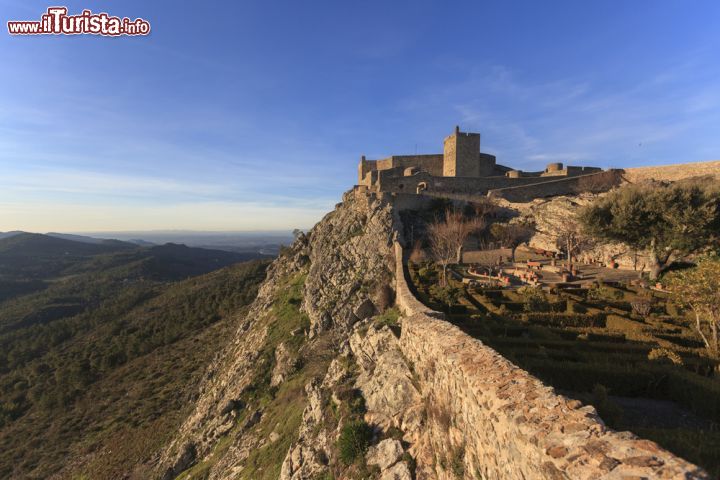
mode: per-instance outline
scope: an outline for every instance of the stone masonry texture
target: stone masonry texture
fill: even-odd
[[[413,365],[428,406],[428,426],[431,438],[436,439],[435,451],[462,459],[464,478],[503,479],[710,479],[709,475],[700,468],[663,449],[654,442],[638,438],[629,432],[616,432],[607,428],[592,407],[562,396],[479,341],[471,338],[456,327],[441,319],[442,315],[427,308],[414,297],[407,283],[401,245],[395,243],[397,302],[404,314],[400,343],[403,354]],[[438,478],[452,478],[439,471]]]

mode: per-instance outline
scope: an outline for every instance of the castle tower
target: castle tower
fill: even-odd
[[[480,134],[460,132],[460,127],[456,125],[454,133],[444,139],[443,176],[456,177],[477,177],[481,175],[480,162]]]
[[[366,159],[365,155],[362,155],[360,161],[358,165],[358,185],[362,185],[364,181],[366,175],[369,170],[369,166]]]

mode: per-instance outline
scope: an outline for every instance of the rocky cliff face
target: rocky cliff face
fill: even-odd
[[[297,441],[293,445],[283,463],[280,478],[284,480],[313,479],[332,472],[342,478],[353,478],[353,474],[363,474],[354,470],[344,473],[337,446],[341,428],[352,413],[352,404],[359,401],[363,405],[362,416],[374,429],[375,445],[368,450],[365,461],[377,478],[389,480],[411,480],[414,467],[413,456],[405,450],[421,432],[423,404],[417,388],[413,383],[413,373],[399,350],[397,338],[387,326],[378,326],[371,318],[357,324],[352,334],[344,343],[339,356],[333,360],[324,379],[307,386],[308,401]]]
[[[192,412],[157,461],[158,478],[277,478],[290,446],[305,434],[317,409],[323,378],[336,378],[339,360],[332,360],[348,343],[354,324],[376,313],[376,293],[381,286],[392,284],[393,258],[391,252],[393,225],[391,205],[364,197],[357,199],[349,192],[340,204],[306,235],[302,235],[270,266],[266,279],[248,315],[238,320],[238,327],[234,337],[208,368]],[[336,440],[328,435],[323,444],[329,451]],[[296,464],[307,470],[310,463],[305,457]],[[312,451],[324,454],[318,447]]]
[[[526,203],[513,203],[505,201],[501,201],[502,206],[519,215],[521,221],[533,224],[536,231],[528,243],[531,248],[560,252],[557,239],[562,236],[563,230],[569,220],[583,207],[589,204],[601,195],[587,194],[570,196],[561,196],[539,199]],[[618,243],[596,243],[583,249],[579,260],[587,262],[601,262],[607,264],[614,262],[625,268],[634,268],[641,271],[650,267],[650,258],[643,252],[636,252],[626,245]]]

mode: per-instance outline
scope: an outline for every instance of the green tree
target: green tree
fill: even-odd
[[[622,242],[639,251],[644,250],[649,252],[652,261],[650,275],[651,279],[655,279],[673,262],[689,254],[698,252],[717,242],[720,229],[720,190],[711,181],[697,180],[669,184],[656,184],[628,185],[613,192],[583,209],[578,216],[586,232],[598,240]]]
[[[695,315],[695,327],[702,339],[710,355],[716,358],[720,357],[720,341],[719,337],[720,323],[720,257],[714,255],[701,257],[694,268],[670,273],[665,277],[676,303],[690,308]]]

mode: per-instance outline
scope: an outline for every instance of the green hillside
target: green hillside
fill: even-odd
[[[60,471],[62,477],[72,478],[71,473],[87,473],[90,478],[111,478],[129,465],[141,465],[177,425],[207,363],[220,348],[246,307],[255,297],[258,284],[264,278],[267,261],[235,262],[237,254],[172,245],[144,249],[80,243],[72,241],[16,235],[0,241],[0,257],[16,259],[14,278],[3,282],[0,297],[0,478],[45,478]],[[42,277],[40,265],[54,265],[53,276]],[[62,242],[74,261],[63,258],[58,249]],[[31,267],[39,278],[19,276]],[[28,254],[35,247],[37,256]]]
[[[0,279],[48,278],[60,274],[62,270],[94,255],[104,254],[134,249],[137,247],[130,243],[114,241],[109,243],[93,244],[52,237],[47,235],[28,233],[22,233],[0,239]]]

